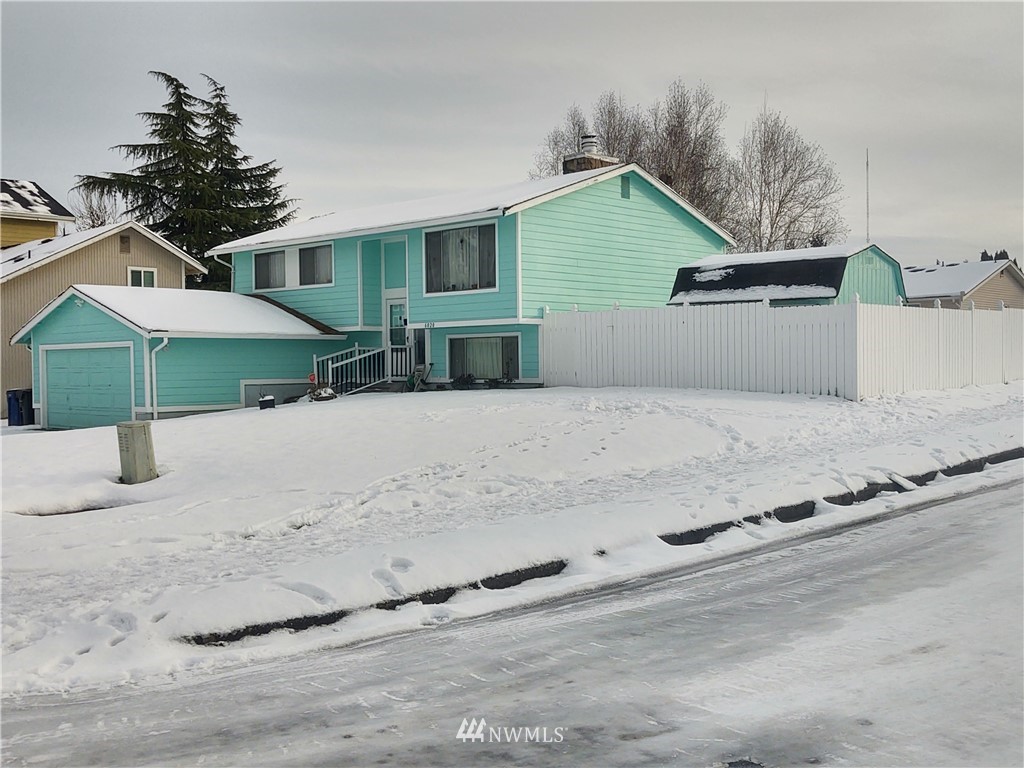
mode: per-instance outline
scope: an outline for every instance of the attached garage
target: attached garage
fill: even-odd
[[[47,421],[52,428],[76,428],[106,425],[135,419],[132,391],[132,345],[128,343],[114,346],[80,347],[65,348],[58,346],[40,348],[41,372],[40,382]]]
[[[262,393],[283,397],[305,392],[314,356],[333,354],[351,346],[343,334],[265,299],[228,293],[173,289],[81,285],[71,287],[41,311],[10,340],[31,347],[34,406],[45,429],[67,429],[110,425],[133,419],[156,419],[253,405]]]

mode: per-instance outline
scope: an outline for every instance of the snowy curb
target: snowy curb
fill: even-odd
[[[374,609],[392,611],[409,604],[434,605],[445,604],[463,590],[501,590],[517,586],[527,581],[559,575],[569,567],[570,559],[561,558],[518,568],[456,585],[442,585],[413,594],[340,610],[251,624],[232,629],[179,636],[173,639],[194,645],[225,645],[280,630],[297,631],[332,625],[353,614]],[[865,502],[883,493],[903,493],[921,489],[941,475],[947,478],[980,472],[987,466],[1024,458],[1024,447],[1017,447],[920,474],[903,477],[894,472],[888,472],[889,482],[869,482],[861,489],[776,507],[770,510],[699,528],[657,535],[658,539],[671,546],[684,546],[703,543],[716,534],[747,525],[759,525],[768,520],[789,523],[805,520],[830,507],[844,507]],[[891,510],[849,523],[840,523],[826,531],[827,535],[886,516]],[[593,553],[595,557],[604,557],[609,553],[603,549]]]

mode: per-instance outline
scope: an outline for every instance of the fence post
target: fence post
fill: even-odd
[[[971,320],[971,384],[976,385],[976,361],[977,333],[976,317],[975,313],[976,305],[972,298],[969,302],[969,308]]]
[[[1001,298],[998,303],[998,307],[1000,322],[1000,343],[1001,377],[1002,383],[1007,384],[1006,367],[1006,322],[1007,314],[1004,312],[1005,308],[1005,303]]]

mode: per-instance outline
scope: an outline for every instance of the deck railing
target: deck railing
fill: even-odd
[[[319,357],[314,356],[314,370],[319,381],[328,383],[338,395],[348,395],[388,381],[386,350],[381,348],[367,348],[358,346],[330,355]]]

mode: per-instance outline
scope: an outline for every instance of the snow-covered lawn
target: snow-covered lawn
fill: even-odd
[[[406,630],[658,568],[668,567],[921,500],[1021,475],[1021,462],[851,508],[833,508],[793,526],[775,523],[727,532],[702,545],[672,548],[655,538],[861,487],[868,481],[922,472],[1024,445],[1022,385],[1017,384],[851,402],[836,399],[702,391],[545,389],[374,395],[157,422],[152,429],[161,478],[143,485],[121,486],[115,430],[104,428],[58,433],[6,430],[3,436],[3,679],[5,692],[116,683],[346,642],[384,631]],[[552,559],[570,560],[563,575],[499,592],[474,591],[442,605],[364,612],[330,627],[291,635],[279,632],[222,648],[190,646],[175,637],[351,608],[476,579]]]

